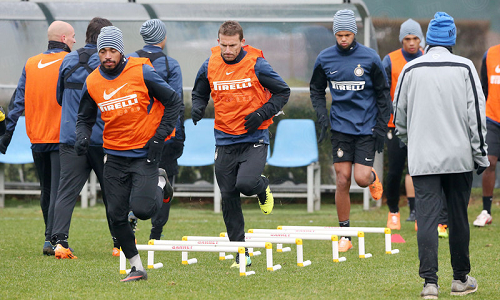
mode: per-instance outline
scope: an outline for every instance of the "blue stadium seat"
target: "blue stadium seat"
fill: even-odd
[[[320,166],[318,156],[318,151],[315,127],[314,121],[308,119],[284,119],[279,122],[277,126],[276,135],[272,154],[267,163],[272,166],[279,167],[300,167],[307,166],[307,193],[282,193],[284,194],[274,193],[276,197],[296,197],[298,198],[307,197],[307,211],[312,212],[320,209],[321,196],[320,189]]]
[[[10,164],[22,164],[33,163],[33,158],[31,148],[31,143],[27,135],[26,130],[25,117],[21,116],[18,120],[12,139],[8,148],[5,155],[0,154],[0,162]]]
[[[186,138],[184,144],[184,148],[182,156],[178,160],[178,165],[188,167],[196,167],[214,165],[215,146],[214,127],[214,119],[201,119],[195,126],[190,118],[184,122],[185,128],[185,132]],[[199,184],[196,183],[187,185],[183,184],[174,184],[174,195],[181,197],[214,197],[214,212],[220,212],[221,208],[221,196],[214,172],[214,184],[207,189],[207,185]]]
[[[4,164],[26,164],[33,163],[33,159],[31,147],[31,143],[27,135],[26,130],[25,117],[21,116],[18,120],[12,139],[5,155],[0,154],[0,208],[5,206],[4,205],[5,194],[40,194],[40,190],[5,190]]]
[[[195,126],[190,118],[184,122],[185,128],[185,132],[186,138],[184,144],[184,148],[182,156],[178,160],[178,164],[181,166],[205,166],[214,164],[215,145],[214,128],[214,119],[201,119]]]

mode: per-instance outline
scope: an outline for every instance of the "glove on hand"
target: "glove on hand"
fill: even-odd
[[[4,135],[6,130],[6,124],[5,117],[6,117],[4,109],[0,105],[0,135]]]
[[[382,152],[384,148],[385,136],[386,135],[384,131],[380,129],[374,128],[373,133],[373,137],[375,140],[375,150],[379,153],[381,153]]]
[[[191,111],[191,115],[194,125],[196,125],[198,121],[199,121],[203,118],[205,111],[205,109],[193,107]]]
[[[155,136],[154,136],[147,142],[146,147],[149,148],[148,152],[147,161],[150,162],[157,163],[160,161],[164,144],[164,141],[160,139]]]
[[[6,131],[4,135],[0,137],[0,152],[3,154],[5,154],[8,147],[11,141],[13,132],[11,131]]]
[[[480,166],[475,162],[474,163],[474,167],[476,170],[477,175],[481,175],[487,168],[488,167]]]
[[[84,138],[76,141],[75,144],[74,148],[77,155],[80,156],[84,155],[87,153],[89,145],[89,141],[88,138]]]
[[[255,111],[245,117],[245,120],[247,120],[244,125],[245,125],[245,128],[250,134],[256,132],[262,123],[263,123],[264,119],[259,112]]]
[[[321,115],[318,119],[318,123],[319,123],[321,127],[321,131],[319,136],[318,143],[320,143],[323,141],[326,136],[327,130],[328,132],[329,124],[328,119],[326,115]]]

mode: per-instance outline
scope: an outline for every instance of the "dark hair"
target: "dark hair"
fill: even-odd
[[[240,24],[236,21],[234,21],[230,20],[223,23],[220,27],[218,32],[218,36],[219,38],[220,34],[228,36],[233,36],[237,34],[239,35],[240,42],[243,38],[243,30]]]
[[[108,26],[112,26],[112,23],[108,20],[104,18],[96,17],[94,17],[89,23],[86,33],[86,38],[85,42],[88,44],[95,44],[97,43],[97,39],[100,32],[101,28]]]

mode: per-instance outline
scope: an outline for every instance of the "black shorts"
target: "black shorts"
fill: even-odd
[[[497,124],[493,122],[487,121],[487,127],[486,142],[488,146],[488,155],[491,155],[496,157],[500,157],[500,125]]]
[[[375,140],[372,135],[351,135],[335,131],[331,131],[331,139],[333,155],[333,163],[342,162],[352,162],[372,167],[375,155]]]

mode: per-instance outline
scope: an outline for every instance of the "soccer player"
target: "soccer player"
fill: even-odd
[[[165,55],[163,51],[166,45],[166,26],[160,19],[152,19],[143,23],[140,30],[140,33],[146,45],[142,49],[127,55],[130,57],[148,57],[157,72],[170,86],[177,93],[181,100],[181,107],[175,129],[175,136],[165,142],[159,166],[167,172],[169,182],[173,187],[174,181],[174,177],[179,173],[177,159],[181,156],[183,152],[185,136],[184,131],[184,111],[182,77],[180,65],[176,60],[169,56]],[[168,221],[171,202],[172,198],[168,199],[164,199],[164,203],[159,211],[151,219],[152,226],[150,235],[150,239],[160,240],[164,226]]]
[[[326,135],[327,130],[330,129],[337,189],[335,195],[338,219],[340,227],[350,227],[350,201],[349,191],[351,183],[352,167],[354,163],[354,179],[361,188],[369,186],[373,199],[378,200],[382,198],[383,188],[373,167],[375,152],[382,152],[391,110],[389,88],[382,63],[377,53],[373,50],[358,43],[355,39],[357,28],[353,10],[340,10],[334,15],[333,28],[337,44],[324,50],[317,57],[310,83],[310,97],[322,130],[318,142],[322,142]],[[339,242],[339,251],[344,252],[352,248],[350,238],[342,237]],[[328,84],[332,98],[330,114],[327,109],[325,91]]]
[[[388,171],[384,190],[387,198],[387,203],[389,210],[387,222],[387,227],[393,230],[399,230],[401,227],[400,223],[399,202],[399,194],[401,179],[407,156],[407,150],[406,146],[401,147],[399,138],[397,138],[394,132],[393,116],[391,113],[391,118],[388,124],[388,130],[386,138],[388,165]],[[399,37],[402,47],[392,52],[385,56],[382,62],[386,72],[390,89],[391,101],[393,99],[398,77],[405,64],[423,54],[419,47],[423,38],[422,30],[419,23],[412,19],[408,19],[401,25]],[[415,221],[415,202],[413,184],[408,173],[405,179],[405,183],[406,191],[410,208],[410,215],[407,221]]]
[[[104,184],[108,197],[108,211],[111,218],[114,233],[122,249],[132,268],[128,276],[121,281],[127,282],[147,279],[147,274],[143,266],[135,244],[135,237],[128,221],[128,214],[131,209],[136,217],[143,220],[151,218],[161,206],[165,197],[167,180],[166,171],[157,168],[165,139],[173,132],[180,108],[180,98],[143,58],[126,58],[124,54],[123,36],[121,30],[113,26],[102,27],[97,40],[97,48],[101,65],[87,77],[84,87],[77,120],[75,151],[81,156],[88,151],[91,133],[99,109],[104,122],[103,145],[105,153]]]
[[[479,227],[483,227],[492,222],[491,209],[496,178],[496,166],[500,153],[500,45],[496,45],[487,50],[483,57],[481,71],[481,81],[482,89],[486,99],[486,105],[487,129],[486,142],[488,145],[488,158],[490,165],[484,172],[482,176],[483,205],[483,209],[472,225]]]
[[[113,25],[109,20],[97,17],[91,20],[87,26],[85,46],[65,56],[61,65],[58,79],[57,100],[62,108],[59,153],[61,170],[60,182],[55,205],[54,222],[51,239],[52,245],[63,245],[54,253],[57,259],[73,259],[77,258],[70,249],[68,243],[69,231],[72,215],[78,196],[86,182],[91,171],[94,171],[101,185],[102,199],[107,209],[107,198],[103,184],[104,153],[102,146],[102,133],[104,124],[99,115],[93,128],[89,148],[86,155],[78,156],[74,147],[76,136],[75,131],[78,111],[83,85],[87,77],[100,63],[97,51],[97,38],[102,27]],[[108,224],[114,244],[113,255],[118,256],[120,247],[113,233],[109,216],[107,216]]]
[[[408,145],[408,163],[415,189],[418,228],[417,239],[420,264],[418,273],[425,281],[421,296],[429,299],[438,297],[438,233],[436,229],[442,205],[446,203],[448,212],[449,244],[453,274],[451,289],[451,295],[462,295],[475,292],[478,286],[476,279],[468,275],[470,271],[469,247],[470,237],[467,210],[472,184],[472,171],[476,168],[479,175],[489,166],[485,141],[486,128],[485,103],[477,72],[472,62],[468,59],[452,54],[452,48],[456,41],[456,28],[453,18],[444,12],[437,12],[429,24],[426,39],[428,46],[424,55],[411,61],[405,65],[399,77],[394,99],[394,122],[397,136]]]
[[[0,151],[4,155],[9,145],[19,117],[25,112],[26,130],[32,144],[33,159],[40,182],[41,193],[40,202],[45,224],[45,241],[43,247],[43,255],[54,255],[54,245],[50,243],[53,224],[54,210],[59,182],[60,168],[59,153],[61,109],[56,100],[57,81],[60,67],[64,57],[70,52],[75,42],[75,33],[73,28],[70,24],[60,21],[53,21],[48,29],[48,49],[44,52],[29,58],[24,67],[15,93],[14,106],[7,116],[6,132],[0,139]]]
[[[278,113],[287,102],[290,94],[290,89],[264,58],[262,51],[245,44],[242,27],[237,21],[226,21],[220,26],[218,34],[218,46],[211,48],[212,54],[203,64],[197,74],[192,94],[192,119],[195,124],[202,119],[211,94],[214,101],[215,117],[215,174],[221,191],[223,216],[230,241],[245,241],[244,219],[241,207],[240,192],[247,196],[256,195],[263,214],[270,214],[275,203],[269,187],[269,180],[261,175],[265,166],[269,141],[269,133],[268,128],[274,115]],[[239,256],[231,267],[239,267]],[[252,264],[247,252],[246,261],[247,265]]]

